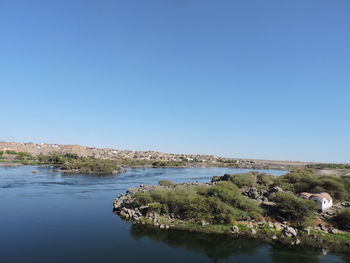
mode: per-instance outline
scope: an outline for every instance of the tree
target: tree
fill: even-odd
[[[277,193],[271,198],[276,204],[276,209],[279,214],[289,220],[297,224],[298,226],[306,223],[317,209],[317,205],[316,202],[295,197],[293,194],[287,193]]]
[[[338,212],[334,219],[335,222],[338,227],[344,229],[350,229],[350,208],[345,208]]]

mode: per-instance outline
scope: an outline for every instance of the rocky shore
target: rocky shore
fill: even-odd
[[[256,238],[269,243],[279,243],[284,245],[302,248],[306,246],[321,249],[324,255],[327,251],[344,252],[350,250],[350,239],[343,238],[348,232],[341,231],[330,225],[321,223],[312,227],[298,228],[294,227],[282,217],[273,218],[267,217],[245,221],[238,221],[233,224],[227,225],[213,225],[204,221],[195,221],[191,220],[187,221],[174,214],[160,214],[153,211],[147,206],[137,206],[133,201],[133,196],[138,192],[146,192],[160,186],[155,186],[141,185],[138,187],[130,189],[125,193],[119,196],[113,201],[113,211],[123,219],[136,224],[147,225],[166,230],[169,229],[175,229],[211,233],[218,233],[230,235]],[[253,188],[246,189],[242,194],[257,201],[266,206],[273,206],[273,203],[269,200],[269,196],[274,193],[284,191],[278,187],[271,187],[270,189],[263,191]],[[205,184],[201,183],[185,183],[180,185],[199,185],[205,187],[216,183],[214,182]],[[350,207],[350,202],[344,202],[335,206],[335,210],[337,207]],[[318,215],[326,217],[331,213],[336,213],[332,210]],[[168,188],[172,186],[162,186],[160,187]]]

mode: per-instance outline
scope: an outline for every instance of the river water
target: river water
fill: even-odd
[[[318,250],[295,250],[284,247],[272,246],[258,241],[219,235],[209,235],[170,230],[157,230],[142,226],[133,225],[122,220],[112,212],[112,203],[115,197],[130,188],[143,184],[157,184],[158,180],[169,179],[175,182],[197,181],[208,182],[212,176],[227,173],[241,173],[249,170],[220,168],[151,168],[129,169],[127,173],[113,176],[73,175],[63,175],[55,169],[27,166],[19,167],[0,167],[0,263],[32,262],[39,263],[100,262],[104,263],[115,262],[170,262],[202,262],[279,262],[283,263],[296,262],[350,262],[350,255],[323,255]],[[285,173],[285,171],[264,171],[277,176]]]

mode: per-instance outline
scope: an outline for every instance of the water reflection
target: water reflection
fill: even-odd
[[[342,256],[332,255],[322,256],[320,251],[315,249],[294,249],[280,245],[276,245],[272,246],[254,239],[242,238],[235,238],[228,235],[219,235],[189,232],[176,230],[162,230],[142,225],[132,225],[130,232],[132,237],[136,239],[148,238],[153,241],[164,243],[173,248],[180,248],[197,252],[204,254],[214,262],[231,261],[235,261],[243,255],[250,255],[260,262],[295,263],[344,262],[350,262],[350,255],[340,255]]]
[[[241,254],[253,255],[260,249],[266,245],[256,240],[250,240],[241,238],[239,239],[231,237],[227,235],[210,235],[202,233],[197,233],[175,230],[168,230],[166,231],[141,225],[133,225],[131,228],[131,236],[137,239],[147,237],[153,241],[165,243],[170,246],[176,248],[183,248],[189,250],[193,250],[205,254],[214,262],[218,262],[229,258],[235,255],[243,255]]]

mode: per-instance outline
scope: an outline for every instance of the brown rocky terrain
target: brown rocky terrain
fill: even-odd
[[[211,155],[193,154],[180,154],[164,153],[153,151],[139,151],[123,150],[107,148],[100,148],[75,145],[56,144],[38,143],[0,142],[0,151],[12,150],[18,152],[26,152],[36,156],[40,154],[61,153],[71,153],[86,157],[91,156],[103,159],[143,161],[185,162],[190,165],[211,166],[229,166],[243,168],[268,169],[288,169],[292,167],[302,167],[311,163],[307,162],[281,161],[269,160],[256,160],[250,159],[228,158],[220,157]]]

